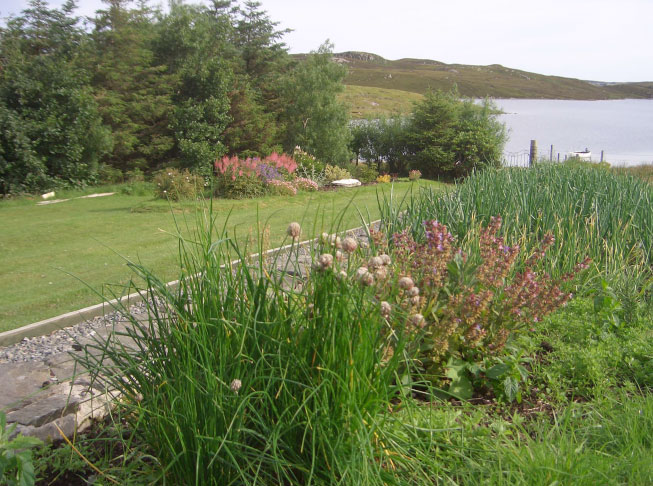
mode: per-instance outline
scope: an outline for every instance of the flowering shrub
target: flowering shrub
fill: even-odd
[[[197,197],[202,194],[205,184],[204,178],[200,176],[193,174],[187,170],[179,171],[178,169],[168,168],[157,173],[154,178],[155,192],[158,197],[175,201]]]
[[[516,269],[515,264],[520,252],[519,245],[509,246],[499,234],[502,218],[492,218],[491,224],[479,231],[475,258],[468,257],[457,244],[447,227],[436,221],[424,222],[425,236],[423,243],[415,241],[407,230],[387,238],[381,233],[372,233],[372,241],[377,252],[383,253],[391,249],[393,263],[382,271],[373,257],[363,269],[359,269],[358,279],[366,285],[376,285],[378,299],[397,310],[397,316],[409,314],[414,334],[413,348],[418,352],[422,370],[439,386],[449,386],[459,397],[468,398],[472,391],[469,371],[474,369],[478,378],[481,364],[488,358],[500,356],[510,338],[518,333],[531,328],[545,315],[565,304],[572,296],[560,287],[588,265],[588,259],[579,264],[573,272],[557,280],[534,270],[536,265],[553,243],[553,237],[547,234],[539,247],[526,261],[524,268]],[[383,312],[390,316],[386,305]],[[511,374],[507,379],[515,380]]]
[[[283,181],[289,178],[297,168],[296,162],[286,154],[274,153],[264,159],[254,158],[241,159],[236,156],[223,158],[215,162],[215,194],[218,196],[238,199],[256,197],[263,195],[268,191],[276,193],[278,185],[272,181]]]
[[[376,178],[376,182],[379,183],[390,183],[392,179],[390,175],[388,174],[382,174],[384,175],[380,175]]]
[[[291,182],[272,179],[268,183],[268,189],[271,194],[278,195],[293,196],[297,194],[297,190]]]
[[[421,178],[422,174],[421,171],[417,170],[412,170],[410,171],[409,172],[409,180],[414,181],[415,181]]]
[[[322,172],[325,168],[325,164],[320,161],[314,156],[304,151],[298,146],[296,146],[293,152],[293,158],[296,162],[298,164],[298,168],[304,171],[315,172]]]
[[[271,180],[282,180],[284,179],[283,175],[276,167],[269,165],[265,163],[260,163],[257,168],[257,172],[259,176],[263,181],[267,183]]]
[[[318,183],[308,178],[298,177],[293,182],[296,189],[307,191],[318,191]]]
[[[328,183],[338,180],[344,179],[348,179],[352,177],[350,173],[344,168],[327,164],[324,171],[325,181]]]

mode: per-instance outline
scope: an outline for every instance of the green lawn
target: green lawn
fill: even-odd
[[[129,196],[118,193],[112,196],[92,199],[74,199],[53,205],[37,206],[32,198],[0,202],[0,332],[97,303],[102,300],[86,285],[106,294],[106,284],[119,284],[113,288],[118,294],[131,275],[121,255],[132,260],[140,260],[158,275],[173,281],[177,276],[177,246],[174,238],[166,232],[175,232],[173,212],[178,219],[188,218],[193,223],[196,204],[175,204],[172,210],[166,201],[155,200],[150,196]],[[291,221],[304,221],[303,237],[307,237],[322,231],[323,227],[311,228],[314,221],[328,229],[334,217],[352,203],[347,210],[341,228],[359,227],[361,221],[356,207],[366,216],[368,211],[373,219],[378,217],[376,194],[379,188],[389,191],[390,185],[361,187],[354,189],[300,194],[295,197],[270,197],[240,201],[220,200],[214,201],[214,213],[219,215],[218,222],[223,222],[232,209],[228,227],[236,227],[237,234],[244,240],[256,229],[257,214],[262,223],[269,220],[271,247],[282,243],[287,225]],[[394,185],[395,193],[401,196],[411,188],[411,183],[401,182]],[[420,180],[420,186],[439,184]]]

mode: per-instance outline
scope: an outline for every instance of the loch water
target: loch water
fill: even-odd
[[[548,158],[553,144],[553,157],[556,161],[559,153],[561,161],[570,152],[588,150],[592,152],[592,160],[598,161],[603,150],[605,160],[614,165],[633,165],[653,163],[653,100],[642,100],[638,99],[587,101],[565,100],[495,99],[494,103],[505,113],[498,117],[508,128],[508,139],[504,153],[506,160],[523,160],[530,147],[530,140],[537,140],[539,156]]]

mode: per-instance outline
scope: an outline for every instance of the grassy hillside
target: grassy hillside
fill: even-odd
[[[461,95],[475,97],[519,98],[582,99],[653,98],[653,82],[631,83],[593,83],[581,80],[556,76],[547,76],[509,68],[500,65],[478,66],[455,64],[446,64],[431,60],[409,58],[392,61],[373,54],[357,52],[347,52],[334,55],[335,61],[347,66],[349,72],[344,84],[352,86],[382,88],[389,90],[397,90],[420,94],[425,93],[429,88],[449,90],[456,84]]]
[[[413,109],[413,103],[424,98],[421,94],[394,89],[379,88],[364,86],[346,85],[344,93],[340,94],[340,99],[346,103],[349,107],[352,118],[358,118],[375,117],[381,115],[408,114]]]

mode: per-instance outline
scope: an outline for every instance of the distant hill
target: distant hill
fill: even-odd
[[[480,66],[457,64],[447,64],[433,60],[408,58],[392,61],[370,53],[350,51],[334,54],[334,61],[347,66],[349,72],[344,84],[351,86],[378,88],[424,94],[429,88],[449,90],[456,84],[461,95],[472,97],[565,99],[591,100],[597,99],[653,98],[653,82],[625,83],[607,83],[544,75],[509,68],[496,64],[485,66]]]

